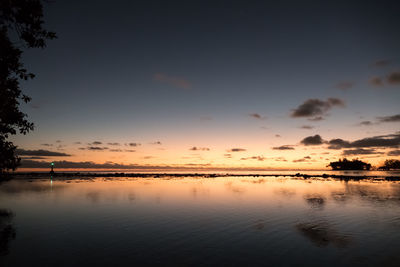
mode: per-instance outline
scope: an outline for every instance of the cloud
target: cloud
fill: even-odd
[[[136,147],[142,145],[139,143],[130,143],[126,145],[133,147]]]
[[[389,152],[386,154],[389,156],[400,156],[400,150],[393,150]]]
[[[175,86],[176,87],[184,89],[189,89],[193,86],[192,85],[190,82],[183,78],[170,76],[164,73],[156,73],[155,75],[154,73],[153,79],[160,82]]]
[[[343,155],[346,156],[357,155],[361,155],[378,154],[383,154],[382,152],[378,152],[374,149],[370,149],[356,148],[358,149],[345,150],[343,151]]]
[[[123,152],[123,150],[121,149],[111,149],[108,151],[113,152]]]
[[[307,162],[312,158],[310,156],[306,156],[300,159],[294,160],[292,162],[296,163],[301,162]]]
[[[376,118],[380,121],[378,122],[400,122],[400,114],[398,114],[391,116],[386,116]]]
[[[257,113],[252,113],[247,116],[249,116],[256,119],[263,120],[267,119],[267,117],[265,116],[263,116]]]
[[[313,129],[316,127],[308,125],[304,125],[298,128],[305,129]]]
[[[345,81],[341,82],[335,85],[335,87],[342,90],[346,90],[352,88],[354,85],[354,83],[349,81]]]
[[[40,145],[45,146],[50,147],[54,145],[52,144],[45,143]]]
[[[77,141],[79,142],[74,142],[74,144],[81,144],[81,142]]]
[[[251,156],[253,157],[241,158],[241,160],[253,160],[264,161],[266,158],[262,156]]]
[[[372,63],[371,66],[376,67],[384,67],[389,65],[393,62],[391,60],[383,59],[382,60],[378,60]]]
[[[30,150],[20,149],[16,149],[16,154],[20,156],[71,156],[71,155],[64,153],[51,151],[39,149],[40,150]]]
[[[320,135],[315,135],[313,136],[309,136],[305,138],[301,141],[302,144],[307,146],[312,145],[320,145],[324,143],[324,142]]]
[[[275,133],[275,137],[280,138],[281,136],[282,135],[276,134]]]
[[[156,142],[152,142],[149,144],[156,145],[161,145],[163,144],[159,141],[154,141]]]
[[[224,157],[227,158],[232,158],[232,154],[224,154]]]
[[[309,118],[309,120],[322,120],[324,116],[326,116],[328,111],[334,107],[336,106],[340,107],[344,107],[345,105],[343,100],[336,98],[329,98],[325,101],[317,99],[309,99],[292,111],[291,116],[292,117],[294,118],[305,117]]]
[[[101,151],[106,150],[109,148],[105,147],[91,146],[87,147],[88,150],[97,151]]]
[[[333,139],[328,142],[328,145],[329,143],[328,149],[340,149],[345,148],[350,146],[350,142],[339,138],[337,139]]]
[[[59,140],[56,140],[56,143],[61,143],[63,141]]]
[[[359,123],[359,125],[364,126],[369,126],[374,124],[370,121],[363,121]]]
[[[246,149],[240,148],[233,148],[226,151],[229,152],[241,152],[246,151]]]
[[[136,152],[136,150],[126,149],[126,150],[123,151],[127,152]]]
[[[356,148],[379,147],[384,147],[388,148],[392,147],[396,147],[400,146],[400,133],[396,134],[394,134],[379,136],[369,137],[357,140],[352,142],[343,140],[344,139],[333,139],[328,142],[329,146],[328,145],[328,149],[333,149],[352,148]]]
[[[199,147],[193,146],[195,147],[192,147],[188,150],[197,151],[210,151],[210,149],[206,147]]]
[[[372,85],[376,87],[380,87],[384,86],[383,79],[380,77],[374,76],[370,78],[368,82]]]
[[[100,145],[103,143],[99,141],[95,141],[90,144],[92,145]]]
[[[277,147],[273,147],[273,150],[294,150],[294,148],[290,145],[284,145]]]
[[[117,142],[110,142],[108,143],[107,144],[107,145],[114,146],[120,146],[121,144]]]
[[[390,84],[395,85],[400,84],[400,71],[396,71],[391,73],[387,76],[387,82]]]

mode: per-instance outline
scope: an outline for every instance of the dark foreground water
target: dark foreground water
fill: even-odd
[[[14,180],[0,184],[0,266],[144,266],[148,265],[197,266],[201,265],[238,266],[250,265],[257,266],[400,266],[400,182],[318,180],[314,179],[230,177],[216,178],[190,178],[150,178],[70,180]]]

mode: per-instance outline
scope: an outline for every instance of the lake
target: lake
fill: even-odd
[[[360,181],[342,181],[331,179],[313,179],[274,177],[232,177],[209,178],[190,177],[138,178],[80,178],[51,180],[49,176],[42,179],[16,179],[0,184],[0,266],[135,266],[158,265],[191,266],[219,265],[232,266],[400,266],[400,182],[364,180]]]

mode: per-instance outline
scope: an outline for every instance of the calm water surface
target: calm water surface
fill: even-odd
[[[248,265],[259,266],[400,266],[400,183],[370,181],[348,182],[312,179],[232,177],[216,178],[158,178],[102,179],[81,180],[77,178],[70,180],[14,180],[0,184],[0,266],[130,266],[161,265],[188,266],[211,265],[238,266]]]

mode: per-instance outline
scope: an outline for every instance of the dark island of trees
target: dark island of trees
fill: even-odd
[[[389,159],[384,162],[384,166],[379,167],[378,169],[381,170],[400,170],[400,160]]]
[[[371,168],[371,164],[358,160],[359,159],[348,160],[345,158],[343,159],[339,159],[339,161],[334,162],[330,162],[330,164],[326,167],[331,167],[333,171],[334,170],[370,170]]]

